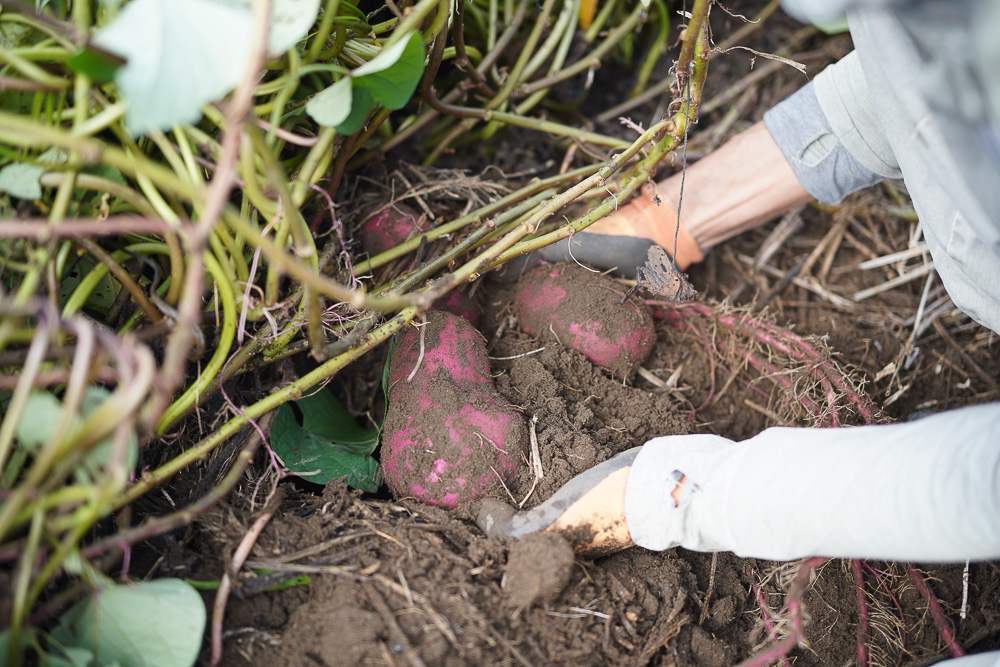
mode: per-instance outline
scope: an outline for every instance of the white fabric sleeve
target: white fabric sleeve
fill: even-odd
[[[951,659],[936,663],[936,667],[1000,667],[1000,651],[991,651],[993,652],[983,653],[956,658]]]
[[[902,173],[871,99],[866,76],[857,52],[853,51],[838,62],[824,69],[814,80],[817,99],[834,132],[854,158],[869,170],[886,178],[902,178]]]
[[[740,556],[784,560],[815,556],[927,562],[959,562],[1000,558],[1000,402],[961,409],[911,422],[887,425],[823,429],[771,428],[740,444],[714,435],[669,436],[648,441],[633,463],[626,488],[625,515],[634,543],[656,551],[679,546],[698,551],[731,551]],[[680,477],[687,477],[687,495],[678,493]]]

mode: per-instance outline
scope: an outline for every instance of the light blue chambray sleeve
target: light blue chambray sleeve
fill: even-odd
[[[822,203],[837,203],[850,193],[874,184],[885,178],[901,178],[901,173],[877,115],[873,111],[864,74],[854,52],[822,71],[816,79],[763,115],[765,125],[804,188]]]

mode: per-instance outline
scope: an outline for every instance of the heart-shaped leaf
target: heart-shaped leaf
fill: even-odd
[[[287,468],[293,473],[311,482],[324,484],[333,479],[342,478],[351,486],[369,492],[377,491],[383,480],[377,463],[370,455],[378,441],[378,428],[361,428],[333,395],[324,390],[295,403],[302,413],[303,423],[299,424],[293,409],[288,403],[279,409],[271,428],[271,446]]]
[[[294,47],[309,31],[315,22],[320,6],[320,0],[273,0],[271,10],[271,18],[268,37],[268,52],[274,55],[280,55]],[[250,11],[254,0],[212,0],[221,4]]]
[[[249,61],[252,20],[248,11],[224,6],[210,0],[135,0],[124,8],[114,20],[97,33],[93,41],[100,47],[128,61],[115,73],[115,82],[129,105],[125,120],[128,131],[138,134],[154,129],[167,129],[176,124],[193,123],[200,118],[202,106],[225,95],[237,84]]]

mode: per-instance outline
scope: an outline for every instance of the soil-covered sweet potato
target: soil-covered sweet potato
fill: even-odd
[[[617,378],[630,378],[651,351],[656,339],[653,321],[647,308],[634,296],[622,304],[626,289],[612,279],[588,271],[574,264],[556,264],[536,268],[524,276],[517,284],[516,302],[518,317],[525,332],[540,338],[552,338],[581,352],[595,364],[609,370]]]
[[[383,428],[381,459],[387,485],[397,497],[411,496],[429,504],[452,508],[483,496],[504,494],[500,479],[507,483],[514,479],[528,443],[528,434],[524,419],[496,391],[491,378],[482,335],[462,318],[443,311],[430,311],[423,325],[405,331],[397,341],[389,367],[388,410]]]
[[[423,387],[436,377],[464,387],[472,386],[484,391],[494,391],[484,339],[478,330],[463,318],[445,311],[429,311],[425,317],[425,321],[405,330],[396,341],[389,370],[388,398],[391,402],[399,391],[423,391]]]
[[[358,232],[363,248],[371,257],[386,251],[405,241],[418,236],[431,228],[429,224],[408,207],[398,204],[394,204],[383,209],[365,221]]]
[[[477,304],[466,293],[456,290],[439,299],[432,307],[432,310],[443,310],[462,317],[475,327],[479,325],[481,312]]]

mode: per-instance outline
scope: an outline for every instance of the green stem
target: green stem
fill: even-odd
[[[215,282],[223,309],[223,322],[218,344],[213,355],[196,380],[186,391],[165,410],[155,428],[157,435],[162,436],[176,420],[191,407],[198,403],[201,394],[219,372],[224,364],[235,337],[236,329],[236,297],[232,285],[226,277],[222,267],[210,251],[203,254],[205,265]]]
[[[429,241],[454,232],[470,224],[479,222],[534,194],[565,182],[593,173],[598,167],[588,165],[563,174],[536,181],[490,204],[448,223],[440,225],[423,235]],[[370,259],[355,265],[355,273],[365,274],[398,258],[417,249],[422,241],[419,237],[400,244]]]
[[[525,96],[544,89],[575,76],[591,68],[599,65],[602,58],[626,36],[633,31],[643,18],[643,9],[641,2],[624,21],[609,32],[605,39],[589,54],[562,70],[550,76],[519,86],[516,92],[517,96]]]
[[[303,63],[308,64],[317,60],[317,56],[321,53],[329,36],[340,5],[340,0],[327,0],[324,9],[320,23],[316,33],[303,57]]]
[[[112,502],[110,510],[115,510],[127,505],[195,462],[204,458],[218,446],[245,426],[249,420],[256,419],[287,402],[301,398],[308,390],[336,374],[350,363],[389,338],[411,320],[417,313],[417,308],[406,308],[380,327],[367,335],[364,342],[351,350],[329,360],[295,382],[274,392],[264,399],[243,409],[244,416],[234,418],[222,426],[210,436],[155,470],[145,473],[142,478]]]
[[[77,152],[85,164],[100,164],[117,169],[124,174],[133,177],[144,175],[159,187],[179,196],[189,202],[200,203],[205,194],[178,177],[174,172],[140,154],[134,154],[89,137],[79,137],[57,128],[40,125],[21,116],[0,111],[0,141],[23,147],[57,147]]]

